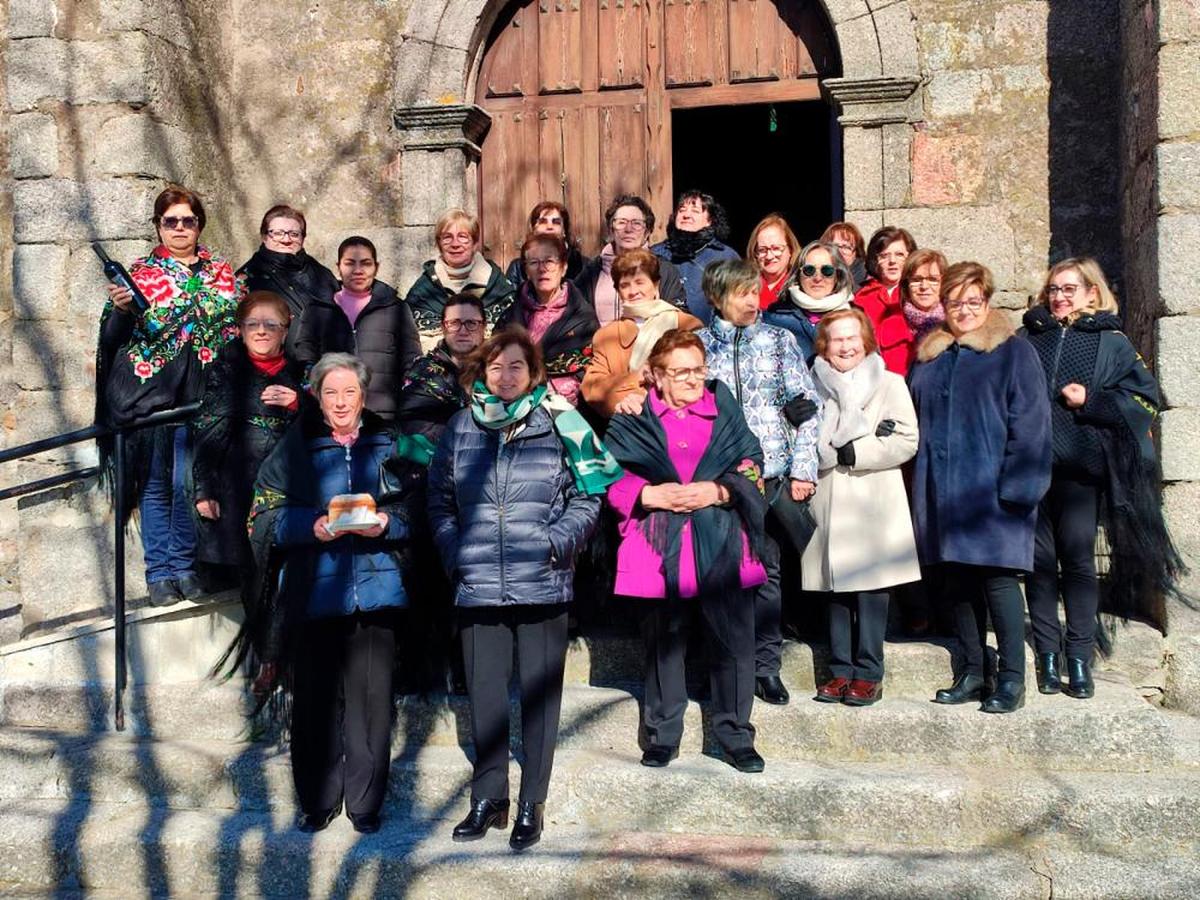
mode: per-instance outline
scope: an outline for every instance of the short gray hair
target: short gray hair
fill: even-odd
[[[797,284],[799,284],[800,270],[809,253],[815,249],[823,249],[831,255],[832,264],[836,270],[836,280],[833,293],[839,292],[844,289],[853,287],[852,275],[841,256],[839,249],[831,243],[819,240],[807,244],[801,251],[796,267],[797,277]]]
[[[726,300],[734,294],[751,290],[758,291],[760,284],[760,271],[754,263],[739,259],[725,259],[709,263],[704,270],[702,280],[702,289],[705,296],[714,309],[721,312]]]
[[[360,388],[365,392],[371,380],[371,372],[368,366],[353,354],[341,352],[331,352],[323,355],[310,371],[309,379],[314,394],[319,396],[324,379],[333,371],[344,369],[352,371],[358,380]]]

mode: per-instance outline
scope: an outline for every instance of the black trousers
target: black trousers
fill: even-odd
[[[753,601],[754,623],[754,673],[756,677],[779,676],[782,664],[782,599],[780,558],[777,546],[768,546],[767,557],[762,561],[767,573],[767,580],[756,589]],[[776,543],[770,538],[766,537],[768,545]]]
[[[396,610],[383,610],[307,622],[303,627],[299,658],[295,669],[291,740],[293,778],[302,811],[312,814],[338,807],[344,800],[346,811],[357,815],[378,813],[385,799],[391,759],[390,749]]]
[[[459,609],[459,621],[476,759],[471,792],[472,800],[506,800],[509,796],[508,768],[509,754],[509,684],[513,670],[514,646],[516,651],[521,708],[523,764],[519,800],[538,804],[546,800],[552,770],[560,716],[568,631],[568,617],[566,604]]]
[[[750,721],[754,695],[754,627],[755,607],[753,591],[733,591],[722,595],[708,595],[683,601],[647,600],[642,625],[646,656],[645,671],[644,725],[648,741],[654,745],[678,747],[682,737],[687,698],[685,675],[685,654],[687,643],[687,625],[694,604],[698,604],[707,642],[712,706],[712,726],[719,743],[728,751],[753,746],[755,731]]]
[[[1035,648],[1039,653],[1058,652],[1064,649],[1064,638],[1058,614],[1060,588],[1066,613],[1065,653],[1070,657],[1091,659],[1095,642],[1099,593],[1094,553],[1098,522],[1099,488],[1095,483],[1076,479],[1056,472],[1049,491],[1040,505],[1035,538],[1034,572],[1026,578],[1026,592]]]
[[[964,673],[979,676],[985,675],[987,620],[990,613],[997,638],[999,658],[998,682],[1024,681],[1025,664],[1024,645],[1024,611],[1022,598],[1016,574],[1010,570],[963,564],[945,564],[945,588],[947,597],[953,601],[957,634],[965,659]]]
[[[834,676],[875,682],[882,681],[884,672],[883,659],[884,641],[888,620],[889,591],[834,592],[829,595],[829,628],[831,657],[830,668]]]

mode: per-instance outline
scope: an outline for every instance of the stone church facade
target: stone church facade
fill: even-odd
[[[380,246],[381,277],[405,290],[432,249],[430,226],[447,205],[480,205],[480,164],[487,171],[491,119],[479,78],[497,30],[522,5],[546,14],[597,10],[671,20],[711,0],[325,0],[7,0],[1,31],[0,78],[4,81],[0,225],[0,300],[0,439],[8,446],[90,423],[94,375],[92,354],[104,283],[88,242],[101,239],[114,256],[127,260],[148,246],[152,198],[169,179],[184,182],[206,197],[209,225],[202,240],[239,263],[254,250],[261,212],[276,202],[291,202],[309,214],[309,251],[327,263],[342,236],[367,234]],[[1001,305],[1023,309],[1049,261],[1073,254],[1095,254],[1117,282],[1129,332],[1157,367],[1169,405],[1160,422],[1166,503],[1177,539],[1194,560],[1200,557],[1200,384],[1195,377],[1200,340],[1200,0],[726,0],[729,14],[820,15],[836,45],[837,71],[813,74],[810,95],[827,105],[840,131],[828,172],[782,171],[776,179],[830,179],[836,204],[865,231],[894,222],[954,259],[978,259],[994,269]],[[41,622],[63,620],[103,598],[110,568],[101,492],[88,489],[0,511],[0,645]],[[649,193],[670,197],[670,172],[655,171]],[[71,459],[62,455],[21,469],[31,475]],[[80,588],[72,593],[45,590],[66,580]]]

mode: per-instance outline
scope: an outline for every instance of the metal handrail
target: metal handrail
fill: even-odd
[[[117,731],[125,731],[124,693],[127,685],[126,635],[125,508],[125,440],[129,433],[158,425],[177,424],[190,418],[201,406],[196,402],[152,414],[134,422],[115,427],[95,425],[6,449],[0,451],[0,464],[24,459],[34,455],[85,441],[107,437],[113,437],[114,551],[116,562],[114,574],[114,623],[115,659],[114,724]],[[100,475],[101,467],[91,466],[69,471],[0,490],[0,500],[23,496]]]

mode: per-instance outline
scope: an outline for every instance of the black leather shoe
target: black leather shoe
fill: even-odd
[[[651,745],[644,752],[641,760],[641,764],[648,767],[666,767],[671,760],[675,759],[678,755],[678,747],[663,745]]]
[[[981,676],[964,673],[958,677],[950,688],[938,690],[935,695],[934,702],[941,704],[960,704],[983,700],[985,688],[985,679]]]
[[[778,674],[773,676],[760,676],[756,678],[755,696],[767,703],[774,705],[786,705],[790,699],[790,694]]]
[[[302,813],[297,817],[296,828],[303,833],[315,833],[324,830],[341,813],[341,806],[313,813]]]
[[[762,756],[752,747],[746,747],[728,751],[728,758],[731,765],[739,771],[745,773],[760,773],[764,771],[765,762]]]
[[[347,813],[355,831],[361,834],[372,834],[378,832],[381,826],[381,820],[378,813],[367,813],[361,814]]]
[[[452,840],[459,842],[464,842],[478,840],[485,836],[488,830],[493,827],[506,828],[508,823],[510,802],[506,800],[483,800],[473,801],[469,814],[453,829]]]
[[[148,584],[148,598],[151,606],[162,607],[173,605],[182,598],[177,583],[173,578]]]
[[[1039,692],[1043,694],[1057,694],[1062,690],[1060,663],[1060,654],[1053,652],[1037,654],[1035,663],[1037,675],[1037,683]]]
[[[1011,681],[1000,682],[996,690],[982,703],[980,710],[987,713],[1011,713],[1023,707],[1025,700],[1025,688],[1023,682]]]
[[[177,579],[178,591],[183,598],[190,601],[195,601],[207,595],[207,592],[198,576],[193,574],[189,574]]]
[[[1068,682],[1066,693],[1070,696],[1077,699],[1088,699],[1094,696],[1094,682],[1090,672],[1090,662],[1084,658],[1067,657]]]
[[[519,801],[517,805],[517,814],[509,840],[510,847],[515,851],[522,851],[536,844],[540,839],[542,833],[544,821],[544,804]]]

